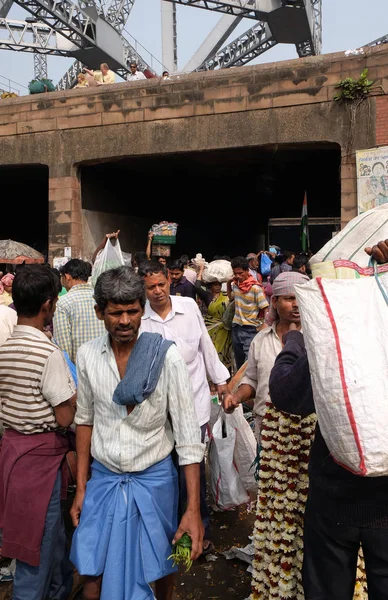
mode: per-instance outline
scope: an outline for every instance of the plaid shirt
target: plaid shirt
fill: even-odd
[[[78,284],[72,287],[67,294],[58,299],[56,310],[53,323],[54,327],[54,337],[55,341],[62,350],[67,352],[72,362],[75,363],[78,349],[81,345],[106,333],[104,322],[99,320],[96,315],[94,309],[95,302],[93,296],[94,291],[91,285],[86,284]]]

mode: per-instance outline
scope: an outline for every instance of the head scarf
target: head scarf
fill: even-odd
[[[11,286],[15,276],[13,274],[9,273],[5,275],[4,275],[0,281],[0,282],[2,285],[2,286],[4,290],[4,286]]]
[[[294,286],[297,284],[301,284],[310,281],[308,276],[296,271],[288,271],[280,274],[272,284],[272,295],[270,308],[265,319],[267,324],[270,326],[278,319],[278,314],[272,303],[272,298],[287,295],[294,294]]]

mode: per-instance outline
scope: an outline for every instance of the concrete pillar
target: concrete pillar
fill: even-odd
[[[341,162],[341,229],[352,219],[357,215],[357,184],[356,161],[355,153],[350,156],[346,156],[343,154]]]
[[[73,258],[82,258],[82,225],[81,202],[81,188],[80,181],[75,168],[71,167],[68,170],[54,166],[49,168],[49,261],[51,265],[54,257],[59,257],[64,256],[64,247],[71,247],[71,254]]]

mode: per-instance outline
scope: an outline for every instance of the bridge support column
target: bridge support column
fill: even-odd
[[[51,265],[54,258],[64,256],[64,251],[65,247],[71,247],[71,254],[72,258],[82,258],[82,224],[81,201],[81,186],[77,170],[73,167],[66,169],[65,170],[62,165],[50,167],[49,186],[49,261]]]

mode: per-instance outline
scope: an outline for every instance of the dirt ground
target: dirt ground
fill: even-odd
[[[212,512],[212,539],[214,543],[216,560],[208,561],[203,557],[196,561],[189,573],[179,572],[176,581],[175,600],[244,600],[249,597],[251,576],[246,570],[248,565],[237,559],[228,560],[220,553],[234,546],[245,547],[249,542],[249,537],[253,531],[254,514],[248,513],[243,507],[233,511],[223,512]],[[12,600],[12,583],[0,583],[0,600]],[[82,596],[80,593],[74,600],[81,600]]]

